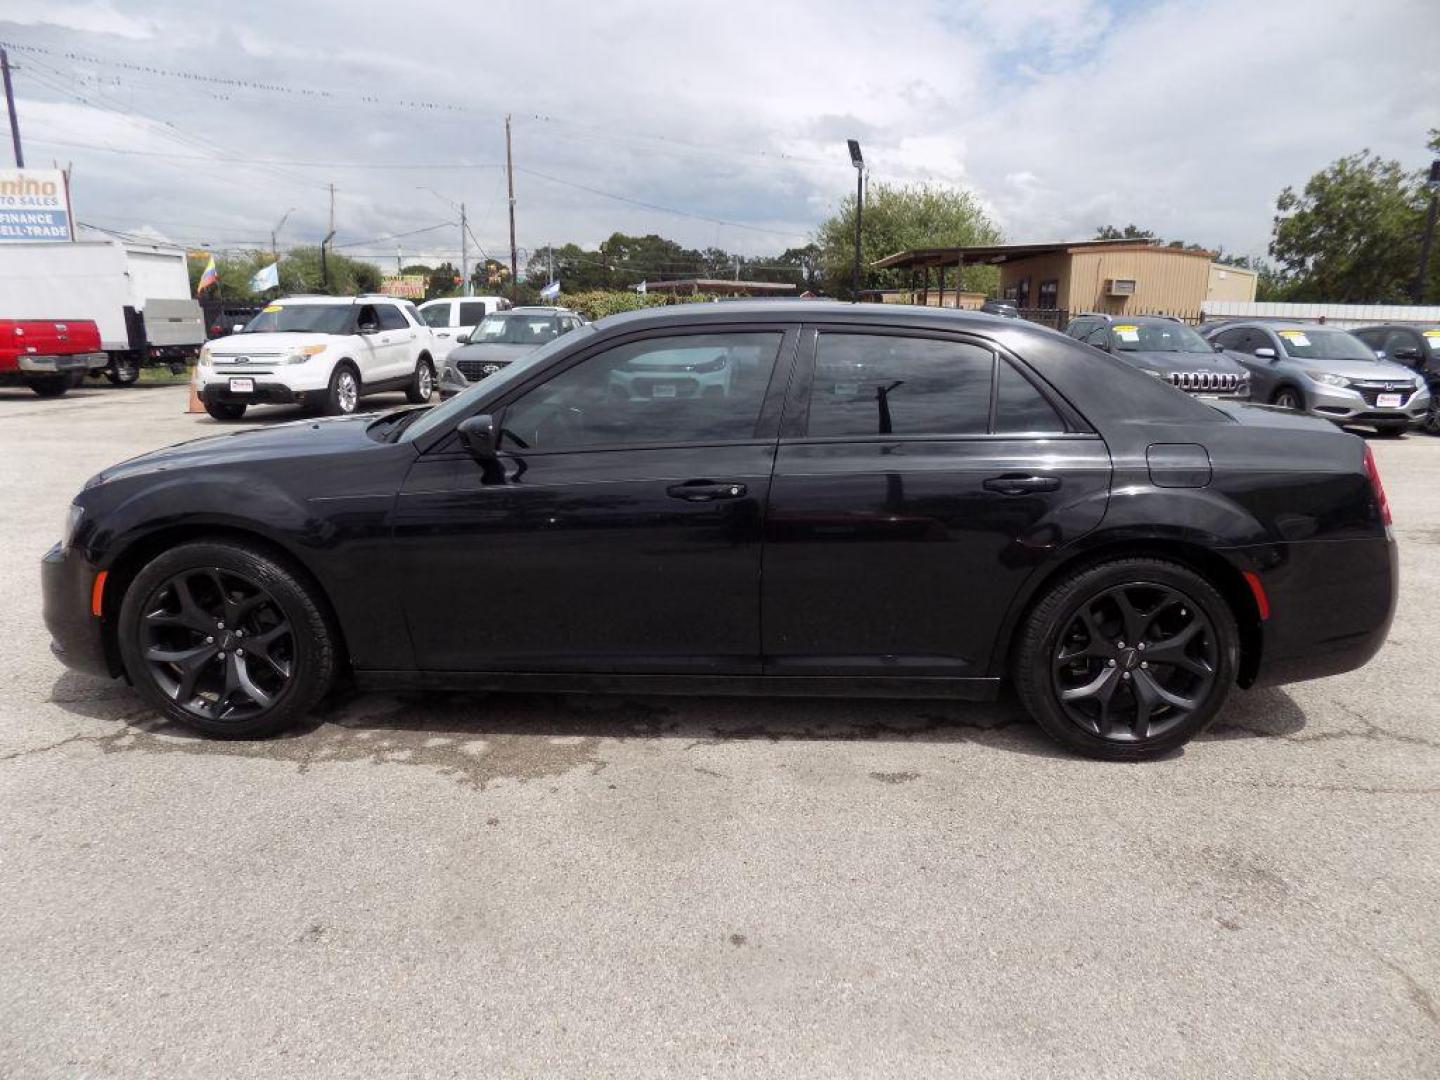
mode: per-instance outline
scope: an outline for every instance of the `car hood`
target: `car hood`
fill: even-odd
[[[1225,354],[1212,351],[1208,353],[1195,352],[1125,351],[1116,352],[1118,358],[1142,369],[1166,375],[1187,372],[1205,372],[1240,375],[1246,374],[1246,369],[1233,358]]]
[[[505,363],[519,358],[535,350],[539,346],[531,344],[476,343],[463,345],[452,350],[447,357],[447,361],[465,360],[472,361]]]
[[[275,333],[232,334],[211,345],[210,352],[213,357],[229,357],[245,355],[286,354],[306,346],[344,340],[341,336],[304,332],[279,332]]]
[[[1342,359],[1314,359],[1289,357],[1289,361],[1309,370],[1328,373],[1359,381],[1393,381],[1414,384],[1416,373],[1409,368],[1387,361],[1370,361]]]
[[[366,444],[380,445],[367,434],[367,429],[378,417],[377,413],[320,419],[309,419],[263,427],[248,428],[187,441],[141,455],[105,469],[86,483],[86,488],[118,480],[179,469],[206,468],[275,459],[298,460],[307,456],[328,454]]]

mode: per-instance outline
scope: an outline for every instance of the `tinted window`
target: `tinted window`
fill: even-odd
[[[485,318],[487,305],[482,301],[462,301],[459,305],[459,325],[472,327],[477,325]]]
[[[1382,327],[1375,329],[1371,329],[1352,331],[1354,334],[1372,348],[1381,348],[1386,332]]]
[[[1109,349],[1109,338],[1110,331],[1108,323],[1101,323],[1088,332],[1083,339],[1086,343],[1102,349]]]
[[[1093,326],[1093,321],[1089,319],[1075,319],[1065,331],[1067,335],[1077,339],[1083,339],[1086,334]]]
[[[382,330],[388,330],[407,329],[409,324],[398,307],[390,304],[379,304],[377,310]]]
[[[1212,340],[1219,343],[1225,349],[1250,352],[1251,348],[1245,348],[1246,343],[1247,331],[1243,329],[1229,329],[1221,331],[1213,336]]]
[[[592,356],[524,395],[504,411],[501,440],[506,449],[572,450],[624,445],[709,442],[752,439],[783,336],[779,331],[676,336],[629,343]]]
[[[822,334],[818,341],[809,412],[809,436],[938,435],[986,433],[988,426],[994,356],[989,350],[969,344],[899,336]]]
[[[447,302],[426,307],[421,310],[421,315],[426,324],[433,328],[444,328],[450,325],[449,321],[451,305]]]
[[[1414,366],[1417,362],[1416,357],[1412,356],[1401,358],[1400,353],[1405,350],[1418,351],[1419,345],[1413,332],[1406,330],[1398,330],[1389,332],[1382,347],[1390,360],[1408,364]],[[1366,344],[1373,344],[1368,340]]]
[[[1036,388],[1008,362],[1002,359],[997,368],[996,409],[994,429],[995,433],[1063,433],[1066,429],[1064,422]]]
[[[353,309],[350,305],[342,304],[321,305],[317,304],[285,305],[273,304],[264,308],[245,328],[244,333],[304,332],[334,334],[348,333]]]

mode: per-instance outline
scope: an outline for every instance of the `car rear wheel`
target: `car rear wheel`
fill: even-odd
[[[418,404],[428,403],[434,388],[435,376],[433,368],[429,360],[423,357],[418,360],[410,383],[406,390],[407,401]]]
[[[1423,431],[1433,435],[1440,435],[1440,385],[1431,389],[1432,397],[1423,425]]]
[[[234,421],[243,417],[248,406],[243,403],[227,403],[215,401],[206,401],[205,406],[206,412],[214,419],[224,421]]]
[[[105,370],[106,378],[113,384],[119,386],[126,386],[131,385],[138,381],[140,370],[139,362],[132,357],[121,358],[117,357],[112,359],[110,366]]]
[[[1170,752],[1204,729],[1227,699],[1238,666],[1239,638],[1234,616],[1223,598],[1204,578],[1186,567],[1158,559],[1130,558],[1093,566],[1059,582],[1037,604],[1024,627],[1016,653],[1014,675],[1021,701],[1040,726],[1063,745],[1084,755],[1111,760],[1140,760]]]
[[[209,735],[226,738],[261,738],[290,726],[318,703],[331,686],[337,664],[334,632],[309,589],[292,570],[264,552],[243,545],[201,541],[172,548],[144,567],[126,592],[119,619],[119,646],[126,671],[138,691],[166,717]]]
[[[1284,387],[1277,391],[1272,400],[1272,404],[1284,409],[1299,410],[1303,408],[1303,403],[1298,392],[1291,387]]]
[[[353,367],[343,364],[336,367],[329,382],[324,403],[324,412],[330,416],[351,415],[356,411],[360,393],[359,378]]]
[[[58,397],[66,393],[72,384],[69,374],[31,378],[28,382],[30,389],[39,396],[47,398]]]

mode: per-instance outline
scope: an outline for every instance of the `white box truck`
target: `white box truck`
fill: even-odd
[[[0,242],[0,318],[93,320],[100,329],[101,346],[110,359],[102,370],[111,381],[122,386],[137,381],[141,365],[167,363],[173,367],[193,361],[206,338],[201,307],[191,294],[185,252],[176,247],[106,240],[69,242]]]

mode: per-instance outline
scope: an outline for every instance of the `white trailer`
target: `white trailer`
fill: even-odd
[[[106,240],[71,242],[0,242],[0,318],[93,320],[100,329],[102,347],[111,359],[106,372],[112,381],[123,384],[137,379],[140,365],[148,363],[184,363],[194,358],[206,338],[202,310],[191,294],[185,252],[175,247]]]

